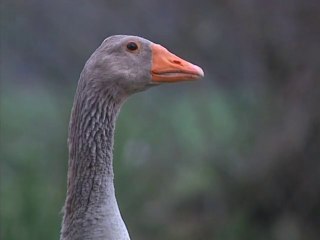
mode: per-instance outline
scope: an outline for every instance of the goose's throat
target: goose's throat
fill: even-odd
[[[121,105],[121,101],[115,101],[112,96],[106,95],[100,96],[94,93],[93,97],[80,95],[76,97],[71,116],[68,141],[69,151],[68,185],[64,219],[62,232],[66,237],[71,229],[78,229],[78,234],[82,237],[90,232],[92,236],[97,232],[105,237],[109,234],[114,239],[130,239],[128,238],[119,238],[118,234],[128,233],[120,214],[115,196],[113,180],[114,176],[113,169],[113,150],[115,123]],[[92,222],[96,223],[84,227],[79,221],[83,223]]]

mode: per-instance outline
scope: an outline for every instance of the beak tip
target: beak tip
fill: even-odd
[[[202,68],[196,65],[195,65],[197,72],[200,78],[201,76],[201,78],[204,77],[204,72]]]

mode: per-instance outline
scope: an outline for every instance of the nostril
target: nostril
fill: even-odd
[[[173,63],[177,64],[181,64],[182,63],[178,60],[173,60]]]

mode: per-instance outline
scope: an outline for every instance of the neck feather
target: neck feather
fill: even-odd
[[[113,149],[115,122],[122,103],[124,98],[115,98],[111,91],[81,91],[78,86],[78,91],[76,95],[70,121],[68,142],[69,146],[69,159],[68,174],[67,197],[61,235],[61,240],[90,239],[99,239],[107,240],[112,239],[125,240],[129,239],[129,236],[119,211],[115,195],[113,180],[114,176],[113,169]]]

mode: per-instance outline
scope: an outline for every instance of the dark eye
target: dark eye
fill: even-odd
[[[127,45],[127,49],[131,51],[134,51],[138,49],[138,45],[134,42],[129,42]]]

